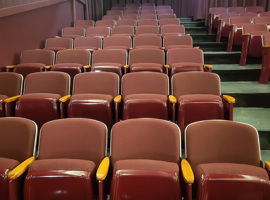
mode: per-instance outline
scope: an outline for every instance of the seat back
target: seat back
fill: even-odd
[[[129,64],[131,65],[135,63],[157,63],[163,65],[164,65],[165,61],[165,55],[163,50],[159,49],[132,49],[134,50],[130,51],[129,60]]]
[[[254,24],[263,24],[270,25],[270,15],[268,16],[258,17],[254,17]]]
[[[102,26],[98,27],[91,27],[87,28],[87,36],[108,36],[112,33],[109,32],[111,32],[111,28],[109,27]]]
[[[138,20],[138,14],[127,14],[122,16],[122,20],[125,19],[129,19]]]
[[[227,11],[229,12],[233,12],[239,14],[237,13],[245,12],[245,8],[243,7],[228,7]]]
[[[163,27],[165,25],[180,25],[180,20],[175,18],[170,18],[172,19],[160,19],[159,22],[160,27]]]
[[[20,62],[21,64],[28,63],[41,63],[47,65],[52,65],[54,63],[55,55],[54,51],[50,50],[47,50],[44,49],[40,50],[28,50],[24,51],[21,55],[21,59]]]
[[[231,17],[230,20],[230,24],[238,24],[251,23],[251,18],[249,17],[244,17],[246,16],[238,17],[240,16],[236,17]]]
[[[113,27],[112,30],[112,35],[121,34],[126,34],[132,36],[134,35],[134,27],[132,26],[116,26],[118,27]]]
[[[117,21],[117,20],[121,19],[120,15],[104,15],[102,18],[102,20],[113,20]]]
[[[232,163],[245,164],[257,166],[260,166],[260,150],[258,134],[257,130],[253,127],[249,125],[237,122],[232,121],[218,120],[211,120],[207,121],[196,122],[188,126],[185,131],[186,145],[186,157],[190,163],[193,169],[199,164],[206,163]]]
[[[85,36],[85,29],[82,27],[65,27],[67,28],[63,28],[62,31],[62,36],[71,35]]]
[[[139,20],[138,21],[138,26],[143,26],[144,25],[149,26],[147,25],[154,26],[158,26],[158,20],[156,19],[141,19]]]
[[[175,25],[169,24],[171,25],[162,25],[161,28],[161,34],[165,35],[168,34],[174,34],[181,35],[185,35],[185,27],[182,25]]]
[[[164,9],[160,10],[157,10],[157,14],[159,15],[166,14],[173,14],[173,10],[171,9]]]
[[[157,5],[156,9],[158,10],[167,9],[171,9],[171,6],[169,5]]]
[[[144,25],[142,26],[138,26],[136,29],[136,35],[142,34],[146,34],[150,33],[155,34],[159,34],[159,28],[158,26]]]
[[[96,27],[103,26],[107,27],[111,27],[111,29],[114,25],[115,27],[115,20],[100,20],[96,21]]]
[[[65,50],[61,50],[57,52],[56,57],[56,64],[63,63],[78,63],[84,65],[88,65],[90,64],[91,54],[88,50],[82,49],[67,49]]]
[[[104,49],[108,48],[109,47],[116,47],[118,46],[127,47],[128,49],[132,47],[131,46],[132,41],[130,36],[119,36],[115,37],[106,37],[104,40]]]
[[[264,12],[265,11],[263,7],[261,6],[249,6],[245,8],[245,11],[248,12],[253,12],[257,13]]]
[[[214,73],[193,72],[186,72],[184,73],[178,73],[174,75],[173,76],[171,81],[172,93],[177,98],[182,95],[195,94],[208,94],[219,95],[221,94],[220,83],[220,79],[218,75]]]
[[[127,15],[134,14],[138,15],[139,11],[136,9],[128,9],[124,11],[124,15]]]
[[[157,20],[157,18],[156,14],[143,14],[145,15],[140,15],[140,20],[147,20],[145,19]],[[151,25],[156,25],[154,24],[149,24]],[[144,24],[147,25],[148,25],[148,24]]]
[[[141,15],[147,15],[152,14],[156,14],[156,13],[155,9],[149,8],[150,9],[146,8],[148,9],[142,9],[140,12]]]
[[[107,63],[105,62],[114,63],[118,63],[124,65],[128,64],[127,63],[127,51],[122,49],[100,49],[102,50],[95,51],[93,54],[93,58],[92,62],[93,64],[100,63]]]
[[[70,90],[70,77],[67,73],[61,72],[56,72],[53,71],[49,72],[38,72],[29,74],[25,79],[24,92],[24,94],[35,93],[48,93],[59,94],[62,96],[68,95]]]
[[[137,72],[135,73],[131,73],[127,74],[122,77],[122,94],[125,98],[126,95],[133,94],[140,94],[144,93],[153,94],[157,94],[168,95],[169,87],[168,89],[169,81],[168,76],[162,73],[152,72]]]
[[[52,48],[59,47],[67,49],[72,49],[73,47],[73,39],[71,38],[49,38],[48,40],[47,38],[45,45],[45,49],[48,48]]]
[[[114,73],[102,72],[97,73],[95,72],[91,72],[89,73],[85,73],[77,74],[74,79],[73,94],[84,94],[88,93],[101,94],[105,94],[110,95],[114,97],[118,95],[119,93],[119,77],[118,75]]]
[[[264,31],[268,31],[267,26],[268,25],[262,24],[244,24],[243,27],[243,34],[246,33],[259,32]]]
[[[94,27],[95,23],[93,20],[76,20],[74,24],[74,27],[82,27],[86,28],[90,27]]]
[[[14,96],[19,95],[22,93],[22,89],[23,77],[21,74],[10,72],[1,72],[0,75],[0,93],[1,95],[5,95],[9,97],[10,97]]]
[[[122,19],[117,21],[117,26],[133,26],[133,27],[137,26],[137,20],[131,19]]]
[[[270,16],[270,12],[269,11],[267,12],[263,12],[259,13],[260,18],[261,17],[266,16]]]
[[[36,123],[30,120],[23,118],[12,117],[8,118],[0,118],[0,138],[1,136],[0,145],[0,157],[8,158],[16,160],[20,162],[22,162],[28,158],[34,155],[36,155],[36,150],[35,148],[37,140],[37,127]]]
[[[55,159],[60,158],[75,159],[90,160],[95,162],[97,167],[104,157],[106,152],[107,126],[101,122],[94,120],[90,119],[76,118],[70,118],[68,119],[63,119],[51,121],[43,125],[40,131],[40,141],[38,159]]]
[[[237,16],[237,14],[235,13],[223,13],[219,14],[219,19],[228,19],[228,18]]]
[[[266,32],[268,33],[264,33],[262,36],[262,46],[270,45],[270,32]]]
[[[89,47],[87,48],[92,47],[96,47],[96,49],[101,48],[102,46],[102,39],[99,37],[79,37],[81,38],[76,38],[74,41],[74,48]]]
[[[243,13],[239,13],[240,18],[241,17],[245,16],[246,17],[250,17],[251,19],[258,16],[258,14],[254,12],[241,12]]]
[[[105,13],[108,15],[117,15],[122,16],[123,15],[123,11],[121,10],[109,10]]]
[[[133,41],[134,45],[134,49],[135,48],[139,46],[143,46],[147,45],[156,46],[160,48],[161,48],[162,44],[162,41],[160,36],[158,35],[152,34],[154,35],[150,34],[142,34],[135,37]]]
[[[191,36],[189,35],[177,36],[179,35],[167,35],[169,36],[164,36],[163,40],[164,44],[163,46],[166,48],[171,45],[187,45],[191,47],[192,49],[193,45],[193,41]]]
[[[161,14],[157,16],[159,17],[158,18],[159,20],[164,19],[175,19],[176,17],[176,15],[174,14]]]
[[[203,51],[199,49],[195,48],[185,48],[183,49],[169,49],[167,52],[167,64],[170,65],[175,64],[173,63],[190,62],[204,64],[204,62]]]
[[[111,134],[111,158],[112,166],[114,166],[114,163],[119,160],[134,159],[143,159],[158,160],[176,163],[180,163],[180,152],[181,146],[180,137],[181,139],[179,127],[173,123],[164,120],[156,119],[131,119],[129,120],[121,121],[113,126]]]

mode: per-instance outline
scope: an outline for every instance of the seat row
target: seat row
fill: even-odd
[[[50,38],[46,40],[44,49],[52,50],[56,52],[60,50],[67,49],[86,49],[92,51],[100,49],[123,49],[128,51],[134,48],[154,48],[163,49],[167,51],[168,49],[184,47],[193,47],[193,43],[191,35],[184,35],[184,30],[180,26],[178,32],[168,32],[164,37],[154,34],[143,34],[133,37],[123,34],[116,34],[117,37],[104,37],[106,38],[98,37],[79,37],[74,39],[70,38]]]
[[[211,34],[212,32],[213,27],[217,27],[219,18],[218,17],[219,14],[224,13],[235,13],[237,14],[247,12],[259,13],[264,13],[264,8],[260,6],[249,6],[247,7],[228,7],[230,8],[222,7],[213,7],[209,9],[208,24],[208,33]],[[263,15],[265,14],[261,14]]]
[[[99,71],[112,72],[118,74],[120,78],[124,74],[131,72],[150,71],[164,73],[170,76],[180,72],[193,71],[201,71],[212,72],[212,65],[204,65],[203,51],[197,48],[185,47],[187,48],[175,48],[169,49],[166,53],[162,50],[158,48],[136,48],[128,52],[123,49],[101,49],[93,52],[91,58],[91,53],[89,50],[81,49],[71,49],[61,50],[57,52],[56,57],[54,51],[45,49],[41,50],[30,50],[24,51],[21,59],[21,63],[17,65],[6,66],[9,72],[13,71],[24,75],[24,77],[30,73],[44,71],[50,71],[48,70],[67,72],[72,78],[77,74],[82,72],[91,71],[101,72]]]
[[[36,199],[75,199],[82,200],[86,199],[93,200],[97,196],[102,200],[108,194],[104,188],[110,187],[110,200],[129,199],[141,199],[158,200],[170,199],[175,200],[182,199],[182,193],[187,200],[197,199],[242,200],[269,200],[269,188],[270,163],[266,162],[263,170],[260,156],[258,132],[255,128],[249,125],[236,122],[221,120],[213,120],[197,122],[188,126],[185,132],[180,132],[178,126],[170,122],[157,119],[135,119],[122,121],[113,126],[110,136],[110,155],[106,154],[108,132],[106,127],[103,123],[89,119],[64,119],[51,121],[43,125],[38,137],[36,125],[33,121],[22,118],[0,118],[0,166],[1,199],[6,200],[24,197],[25,200]],[[181,134],[185,134],[185,159],[181,159]],[[39,136],[39,145],[36,144]],[[110,186],[105,181],[110,181]]]
[[[205,119],[233,119],[233,108],[234,98],[226,95],[221,96],[219,75],[212,73],[192,72],[180,73],[176,74],[172,77],[171,84],[167,75],[161,73],[151,72],[146,72],[130,73],[123,76],[121,82],[121,92],[120,89],[120,79],[115,73],[101,72],[91,72],[78,74],[74,77],[72,95],[70,95],[70,78],[68,74],[61,72],[37,72],[28,75],[25,79],[23,94],[20,85],[14,81],[10,85],[17,91],[11,94],[12,89],[11,86],[8,94],[2,84],[1,116],[12,116],[23,117],[34,120],[40,128],[45,122],[56,119],[68,117],[70,118],[75,117],[96,119],[106,124],[109,128],[120,119],[125,120],[133,118],[157,118],[177,122],[182,132],[188,124],[197,121]],[[8,84],[15,76],[22,84],[22,77],[15,73],[2,72],[0,74],[3,84]],[[11,97],[7,95],[15,95],[17,96]],[[6,77],[13,77],[9,79]]]

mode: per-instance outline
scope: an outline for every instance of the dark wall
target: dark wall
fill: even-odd
[[[44,48],[44,43],[47,38],[52,37],[56,35],[60,35],[60,31],[63,27],[72,26],[72,1],[65,1],[60,3],[59,3],[37,9],[24,12],[0,18],[0,67],[7,65],[15,64],[19,63],[20,55],[22,51],[30,49]],[[82,3],[76,2],[76,15],[77,19],[84,19],[84,7]]]

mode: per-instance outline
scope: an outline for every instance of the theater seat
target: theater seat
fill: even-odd
[[[122,99],[123,109],[122,107],[123,112],[122,119],[124,120],[134,118],[156,118],[168,120],[169,118],[168,88],[168,76],[162,73],[150,72],[138,72],[134,73],[130,73],[123,76],[122,81]]]
[[[270,72],[270,34],[269,32],[262,34],[262,67],[260,76],[259,81],[259,83],[263,84],[267,84],[269,80]]]
[[[74,39],[78,37],[84,37],[85,35],[85,28],[83,27],[65,27],[67,28],[63,28],[62,31],[62,37],[65,38],[70,38]]]
[[[182,160],[181,166],[188,193],[188,200],[194,199],[201,200],[212,200],[216,199],[223,200],[266,200],[270,198],[269,183],[269,175],[266,170],[262,168],[262,163],[260,160],[260,150],[258,134],[257,130],[250,125],[237,122],[221,120],[209,120],[192,123],[185,130],[186,143],[186,159]],[[194,194],[193,198],[191,193],[192,189]],[[268,162],[267,166],[269,170]]]
[[[163,37],[163,45],[166,51],[167,50],[177,48],[193,48],[193,41],[191,36],[189,35],[185,35],[181,36],[177,35],[167,35]]]
[[[45,71],[46,68],[49,67],[54,64],[55,59],[55,55],[54,51],[50,50],[41,49],[37,49],[35,50],[27,50],[23,52],[22,51],[20,62],[20,64],[16,65],[10,65],[6,66],[8,72],[12,72],[12,71],[23,75],[23,77],[25,77],[29,74],[34,72],[38,72]]]
[[[76,75],[74,81],[73,96],[72,94],[71,98],[68,103],[67,113],[67,117],[72,118],[89,118],[98,120],[106,124],[109,129],[112,127],[113,123],[118,121],[118,114],[119,110],[117,102],[114,103],[114,98],[117,98],[117,95],[119,95],[119,78],[116,73],[102,72],[97,73],[93,72]]]
[[[70,76],[72,81],[75,75],[79,73],[89,71],[91,59],[91,52],[85,49],[67,49],[65,50],[60,50],[56,55],[56,63],[52,66],[51,70],[54,71],[59,71],[68,73]]]
[[[21,118],[14,118],[0,118],[0,182],[0,196],[1,200],[23,199],[23,186],[25,175],[25,171],[27,171],[29,165],[34,161],[36,154],[37,130],[36,124],[32,121],[27,119]]]
[[[162,45],[162,41],[161,36],[153,34],[142,34],[135,37],[134,37],[133,41],[133,45],[135,49],[148,48],[161,49]]]
[[[60,51],[58,50],[68,49],[72,49],[73,47],[73,39],[71,38],[50,38],[46,40],[45,47],[44,49],[52,50],[56,52]]]
[[[1,73],[0,74],[0,117],[4,117],[6,112],[10,112],[7,110],[6,111],[5,101],[8,101],[5,99],[12,97],[17,96],[22,94],[23,76],[19,74],[10,72],[3,72]]]
[[[181,199],[181,193],[179,177],[180,149],[180,131],[176,125],[167,121],[155,119],[133,119],[120,122],[113,126],[111,134],[111,156],[110,160],[113,173],[111,182],[110,199],[114,200],[141,199],[155,200],[168,199],[176,200]],[[97,177],[104,177],[102,173],[98,173]]]
[[[6,100],[7,110],[13,111],[5,114],[12,117],[14,112],[16,117],[22,117],[30,119],[36,122],[39,128],[46,122],[52,120],[60,118],[60,101],[62,101],[61,97],[68,95],[70,90],[70,77],[68,74],[61,72],[37,72],[28,75],[25,80],[24,91],[22,96],[16,96],[16,98],[10,98]],[[16,104],[15,108],[9,108]]]
[[[204,65],[203,52],[203,51],[197,48],[177,48],[173,49],[169,49],[167,52],[167,66],[170,70],[171,71],[170,76],[172,77],[174,74],[182,72],[192,71],[211,72],[212,70],[212,65]]]
[[[235,100],[231,97],[225,95],[221,98],[220,79],[218,75],[213,73],[191,72],[187,72],[183,73],[179,73],[172,76],[172,93],[175,98],[175,103],[177,104],[176,119],[177,123],[183,133],[188,124],[198,121],[212,119],[224,119],[233,120],[233,104]]]
[[[130,36],[126,35],[118,34],[117,34],[113,36],[116,36],[114,37],[108,37],[104,38],[104,49],[122,49],[128,51],[130,50],[132,44],[132,40]]]
[[[73,199],[82,200],[86,199],[93,200],[97,194],[97,182],[95,179],[95,174],[99,164],[105,156],[106,150],[107,129],[105,125],[99,121],[88,119],[79,118],[77,119],[64,119],[52,121],[44,124],[40,132],[40,139],[38,159],[31,164],[25,180],[24,191],[24,200],[37,199],[43,200],[48,199]]]

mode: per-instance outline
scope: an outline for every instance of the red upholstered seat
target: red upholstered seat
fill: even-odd
[[[65,38],[70,38],[74,39],[78,37],[84,37],[85,35],[85,28],[83,27],[65,27],[67,28],[63,28],[62,31],[62,37]]]
[[[172,78],[172,93],[177,100],[178,106],[176,113],[177,119],[177,123],[182,131],[184,131],[188,124],[198,121],[204,120],[215,119],[232,119],[233,104],[226,101],[220,96],[220,79],[217,74],[197,72],[186,72],[175,74]]]
[[[167,121],[155,119],[133,119],[131,120],[126,120],[118,123],[112,128],[111,156],[111,160],[113,171],[110,194],[110,198],[114,200],[131,198],[132,199],[171,199],[175,200],[181,198],[181,192],[179,180],[179,168],[178,164],[179,160],[180,137],[178,127],[174,124]]]
[[[130,34],[124,35],[126,34],[116,34],[114,32],[111,34],[115,34],[114,36],[118,36],[116,37],[108,37],[104,39],[104,49],[122,49],[127,51],[131,48],[132,42],[131,36],[133,36],[133,32]],[[131,27],[131,30],[134,31],[134,28],[129,26],[130,29]],[[124,27],[125,29],[125,26],[120,26],[121,28]]]
[[[94,37],[88,36],[90,37],[84,37],[76,38],[74,41],[74,49],[88,49],[86,50],[94,51],[102,47],[102,38],[100,37]]]
[[[191,177],[188,187],[189,187],[189,199],[193,199],[190,192],[193,186],[194,198],[202,200],[211,200],[218,199],[223,200],[227,199],[236,200],[250,200],[254,199],[263,200],[269,199],[270,195],[269,190],[269,175],[266,170],[261,167],[260,154],[258,133],[256,129],[250,125],[237,122],[221,120],[209,120],[207,121],[202,121],[190,124],[185,130],[186,142],[186,158],[192,169],[182,168],[184,177],[188,177],[184,174],[189,171],[190,174],[194,173],[194,184]],[[182,160],[182,166],[186,165],[186,160]]]
[[[23,118],[18,118],[14,117],[12,118],[0,118],[0,138],[1,136],[0,145],[0,194],[1,200],[19,199],[23,199],[23,183],[25,175],[25,171],[27,171],[29,165],[34,159],[36,152],[37,130],[37,126],[33,121]],[[21,171],[21,173],[16,169],[17,165]]]
[[[38,160],[34,161],[31,166],[25,180],[24,191],[24,199],[28,200],[33,198],[44,199],[88,199],[92,200],[97,193],[96,190],[97,182],[94,175],[97,167],[105,155],[106,149],[107,128],[103,123],[94,120],[81,118],[79,119],[66,119],[51,121],[45,124],[42,128],[40,134],[40,143]]]
[[[266,84],[268,83],[270,74],[270,56],[270,47],[269,49],[270,41],[270,34],[269,32],[262,34],[262,68],[259,80],[259,83]]]
[[[93,20],[76,20],[74,23],[74,27],[85,27],[83,28],[93,27],[95,23]]]
[[[87,28],[86,32],[87,32],[86,36],[88,37],[89,36],[95,36],[102,37],[106,37],[111,35],[111,28],[109,27],[103,26],[99,26],[97,27],[91,27]]]

